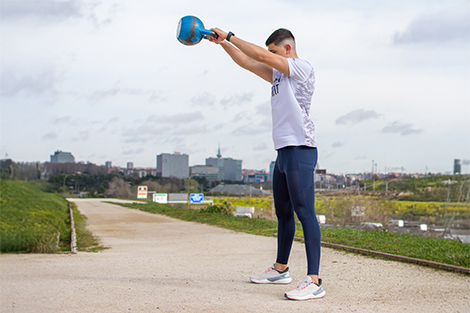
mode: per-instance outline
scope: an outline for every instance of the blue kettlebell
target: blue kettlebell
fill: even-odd
[[[204,25],[200,19],[194,16],[185,16],[180,19],[178,24],[177,31],[177,37],[178,41],[185,45],[190,46],[198,44],[205,36],[209,36],[218,37],[217,33],[210,30],[204,29]]]

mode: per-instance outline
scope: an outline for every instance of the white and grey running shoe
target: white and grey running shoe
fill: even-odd
[[[269,267],[263,274],[255,276],[251,276],[250,278],[251,282],[261,284],[289,284],[292,280],[289,273],[289,268],[282,272],[275,269],[273,264],[273,266]]]
[[[292,300],[304,300],[321,298],[326,294],[322,286],[322,281],[323,280],[319,279],[319,285],[315,284],[309,276],[306,276],[303,281],[300,281],[296,289],[289,292],[285,293],[285,297]]]

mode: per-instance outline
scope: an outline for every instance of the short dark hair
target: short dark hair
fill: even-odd
[[[267,46],[273,43],[277,46],[278,46],[286,39],[291,39],[295,41],[295,39],[293,35],[289,30],[282,28],[280,28],[272,33],[266,41],[265,45]]]

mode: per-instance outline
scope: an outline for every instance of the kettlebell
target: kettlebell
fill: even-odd
[[[194,16],[187,15],[181,18],[179,21],[177,29],[177,34],[176,34],[178,41],[185,45],[190,46],[198,44],[206,36],[212,36],[217,38],[219,36],[215,32],[210,30],[204,29],[204,25],[200,19]]]

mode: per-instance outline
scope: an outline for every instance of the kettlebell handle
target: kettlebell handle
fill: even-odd
[[[205,35],[207,36],[211,36],[217,38],[219,37],[217,33],[211,30],[205,29],[200,29],[200,32]]]

